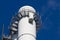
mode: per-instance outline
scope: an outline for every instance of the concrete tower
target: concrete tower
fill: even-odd
[[[34,8],[30,6],[24,6],[19,9],[19,14],[20,12],[23,17],[22,17],[20,21],[19,19],[18,30],[18,40],[36,40],[36,23],[34,19],[34,15],[36,12]]]

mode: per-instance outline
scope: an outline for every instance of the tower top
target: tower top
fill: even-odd
[[[36,11],[33,7],[29,6],[24,6],[20,8],[18,12],[30,11],[35,13]]]

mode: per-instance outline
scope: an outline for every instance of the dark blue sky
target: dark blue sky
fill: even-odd
[[[0,37],[1,37],[2,29],[2,24],[4,24],[4,32],[5,30],[4,34],[7,35],[9,32],[8,28],[10,24],[12,16],[16,16],[14,15],[17,14],[19,8],[25,5],[29,5],[34,7],[35,8],[38,13],[39,11],[42,21],[42,25],[40,29],[37,34],[37,40],[60,40],[60,1],[58,0],[0,0]],[[1,40],[1,38],[0,39]]]

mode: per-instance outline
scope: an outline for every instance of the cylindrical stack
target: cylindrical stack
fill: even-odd
[[[26,12],[26,14],[30,15],[28,17],[26,16],[21,18],[21,20],[19,20],[18,27],[18,40],[36,40],[36,23],[34,19],[34,17],[35,9],[30,6],[26,6],[22,7],[19,11],[23,16],[24,12]]]

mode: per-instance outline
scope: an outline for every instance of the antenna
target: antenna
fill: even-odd
[[[3,40],[4,29],[4,25],[3,23],[2,30],[2,40]]]

